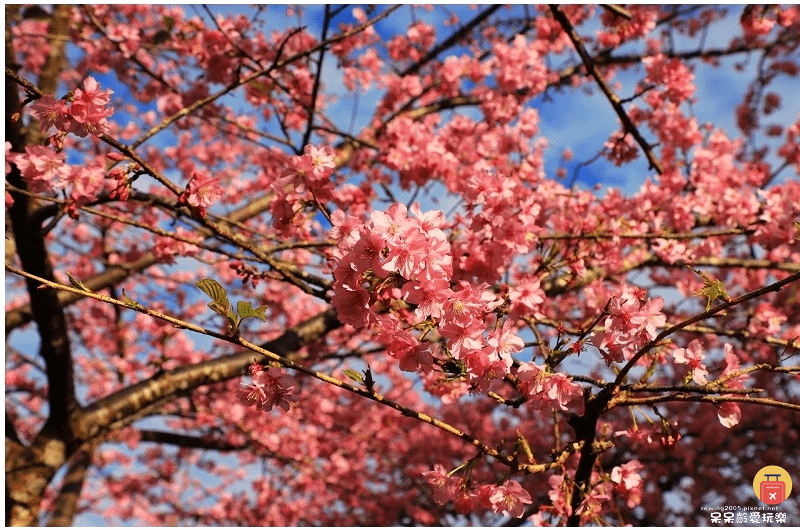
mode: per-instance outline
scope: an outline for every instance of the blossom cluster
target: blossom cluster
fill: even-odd
[[[529,398],[529,402],[538,408],[557,408],[561,410],[568,410],[567,404],[573,399],[582,396],[582,386],[573,382],[563,373],[550,373],[542,366],[529,362],[521,365],[516,374],[520,382],[520,391]]]
[[[462,295],[468,300],[455,302],[455,295],[450,288],[450,278],[452,274],[452,259],[450,255],[450,245],[444,233],[439,227],[444,218],[442,212],[422,213],[416,203],[411,208],[412,218],[404,204],[395,203],[384,212],[374,211],[369,222],[359,227],[357,221],[339,214],[333,217],[335,224],[333,233],[338,235],[339,245],[333,257],[335,265],[332,303],[336,308],[341,321],[358,329],[377,321],[377,314],[372,308],[370,293],[367,289],[374,282],[394,276],[409,281],[402,286],[402,296],[410,303],[417,304],[416,314],[421,320],[430,316],[454,320],[446,315],[445,303],[450,301],[450,315],[455,311],[470,315],[477,314],[477,309],[465,286]],[[471,305],[462,308],[462,303]]]
[[[500,485],[485,485],[478,487],[470,487],[467,481],[462,477],[446,473],[446,469],[440,464],[436,464],[433,471],[424,472],[423,475],[432,487],[434,492],[434,501],[438,504],[444,504],[451,500],[455,501],[455,508],[460,513],[468,513],[478,508],[490,509],[495,513],[517,518],[523,516],[525,504],[532,504],[531,496],[519,483],[513,480],[507,480]]]
[[[360,226],[357,221],[342,214],[334,215],[335,228],[332,233],[340,242],[333,256],[335,266],[332,302],[342,322],[359,329],[373,324],[380,330],[379,339],[387,345],[387,352],[399,360],[401,369],[409,371],[430,369],[431,356],[426,345],[421,344],[409,331],[403,329],[396,317],[376,310],[376,303],[386,308],[395,299],[415,306],[414,313],[419,320],[434,323],[452,358],[463,362],[471,388],[477,391],[485,391],[491,382],[508,374],[513,361],[511,354],[522,349],[525,343],[512,331],[512,323],[509,319],[486,336],[486,316],[501,304],[485,283],[475,286],[463,279],[451,286],[453,269],[450,243],[440,227],[444,218],[441,211],[422,213],[418,204],[411,205],[411,213],[403,204],[395,203],[384,212],[374,212],[369,222]]]
[[[608,306],[608,315],[604,323],[604,331],[593,333],[592,342],[600,351],[609,365],[614,362],[622,362],[625,358],[625,354],[632,354],[635,349],[654,339],[658,334],[657,329],[666,323],[666,317],[661,311],[664,301],[660,296],[642,304],[635,294],[626,292],[620,296],[612,298]]]
[[[37,145],[31,145],[25,146],[25,153],[12,152],[10,143],[6,141],[6,161],[16,165],[20,172],[23,179],[33,193],[50,193],[70,187],[70,213],[74,212],[74,207],[97,199],[104,188],[106,183],[104,168],[97,163],[88,163],[81,165],[71,165],[67,163],[65,154],[47,146]],[[6,167],[7,173],[11,168]]]
[[[109,107],[110,98],[113,93],[111,89],[101,89],[94,77],[87,77],[83,84],[83,88],[77,88],[72,96],[66,99],[56,99],[48,94],[44,96],[31,106],[31,114],[39,120],[42,130],[45,131],[52,127],[63,133],[72,133],[81,137],[85,137],[90,134],[98,136],[108,132],[109,128],[108,118],[114,113],[113,108]]]
[[[254,406],[257,410],[270,411],[276,406],[288,412],[292,403],[299,401],[293,394],[295,383],[294,379],[280,368],[272,367],[263,371],[260,366],[256,365],[250,369],[252,383],[243,386],[237,390],[237,396],[240,402],[247,406]]]
[[[276,194],[275,198],[271,201],[270,210],[273,221],[273,227],[282,235],[292,235],[297,228],[302,219],[300,215],[302,200],[311,200],[318,203],[324,203],[330,201],[333,197],[334,186],[331,176],[335,167],[335,159],[333,150],[327,146],[319,148],[308,144],[304,149],[304,154],[290,158],[280,178],[275,181],[271,185]]]

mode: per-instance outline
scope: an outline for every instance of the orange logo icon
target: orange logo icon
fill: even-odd
[[[774,505],[781,503],[787,498],[791,491],[792,487],[792,481],[787,471],[778,466],[766,466],[759,471],[754,479],[753,486],[756,496],[763,502],[767,504]]]

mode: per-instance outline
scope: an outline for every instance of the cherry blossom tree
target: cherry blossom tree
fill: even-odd
[[[631,524],[635,525],[706,524],[709,505],[759,506],[751,484],[760,467],[777,464],[799,477],[800,377],[800,117],[796,110],[800,8],[793,6],[256,6],[6,6],[6,524],[21,525],[86,523],[159,525]],[[798,515],[791,498],[780,509]],[[605,174],[625,190],[600,183]]]

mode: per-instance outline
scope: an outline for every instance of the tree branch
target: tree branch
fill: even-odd
[[[203,334],[244,347],[247,351],[159,373],[147,380],[130,386],[100,400],[82,410],[72,421],[82,440],[91,440],[108,428],[112,423],[121,421],[154,402],[191,390],[200,386],[219,382],[243,375],[252,359],[252,351],[265,357],[265,362],[275,361],[288,368],[292,369],[394,409],[402,414],[426,423],[468,442],[483,453],[508,466],[513,470],[540,473],[564,464],[559,460],[546,464],[524,464],[516,461],[515,457],[486,445],[476,438],[448,424],[382,396],[372,389],[360,388],[318,371],[306,367],[285,356],[292,351],[282,350],[287,345],[302,346],[320,338],[340,325],[333,308],[323,312],[288,331],[278,339],[268,342],[264,347],[256,345],[239,336],[227,336],[138,305],[134,305],[110,297],[34,277],[6,264],[7,271],[40,281],[47,287],[75,292],[113,305],[125,307],[171,323],[177,327]]]
[[[559,23],[572,42],[576,50],[580,56],[588,73],[592,75],[611,104],[621,121],[626,132],[631,134],[643,150],[652,168],[656,170],[658,174],[663,174],[663,168],[653,152],[651,146],[643,137],[636,126],[627,114],[623,107],[620,99],[614,92],[605,80],[596,64],[585,48],[580,37],[559,5],[550,5],[550,9],[554,17]]]
[[[649,342],[640,348],[619,372],[614,382],[606,390],[611,394],[620,386],[629,372],[638,361],[643,356],[664,339],[673,333],[737,305],[771,292],[777,292],[783,287],[800,279],[800,270],[780,280],[761,288],[723,302],[702,313],[683,321],[664,330]]]
[[[89,443],[77,451],[70,459],[64,480],[55,502],[55,508],[48,521],[47,526],[52,527],[61,527],[72,526],[79,502],[82,489],[92,460],[92,456],[96,447],[96,443]]]
[[[609,403],[609,407],[635,406],[669,402],[691,402],[710,403],[716,405],[727,402],[734,402],[759,405],[797,411],[800,411],[800,404],[795,404],[776,400],[769,398],[761,398],[748,396],[732,395],[722,396],[682,394],[672,394],[635,398],[626,396],[617,398],[613,400]]]
[[[454,45],[476,27],[487,19],[503,5],[497,4],[486,9],[478,14],[474,18],[454,32],[446,39],[432,48],[426,55],[398,74],[399,78],[418,73],[421,68],[436,57],[441,53]]]
[[[632,14],[626,9],[616,4],[601,4],[601,6],[608,11],[627,20],[632,20]]]

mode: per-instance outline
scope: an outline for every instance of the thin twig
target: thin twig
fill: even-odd
[[[620,99],[609,86],[596,64],[585,48],[580,37],[559,5],[550,5],[550,9],[554,17],[559,23],[570,39],[581,58],[588,72],[595,80],[611,104],[621,121],[625,132],[630,133],[643,150],[652,168],[656,170],[658,174],[663,174],[664,170],[652,150],[650,144],[646,141],[624,109]]]

